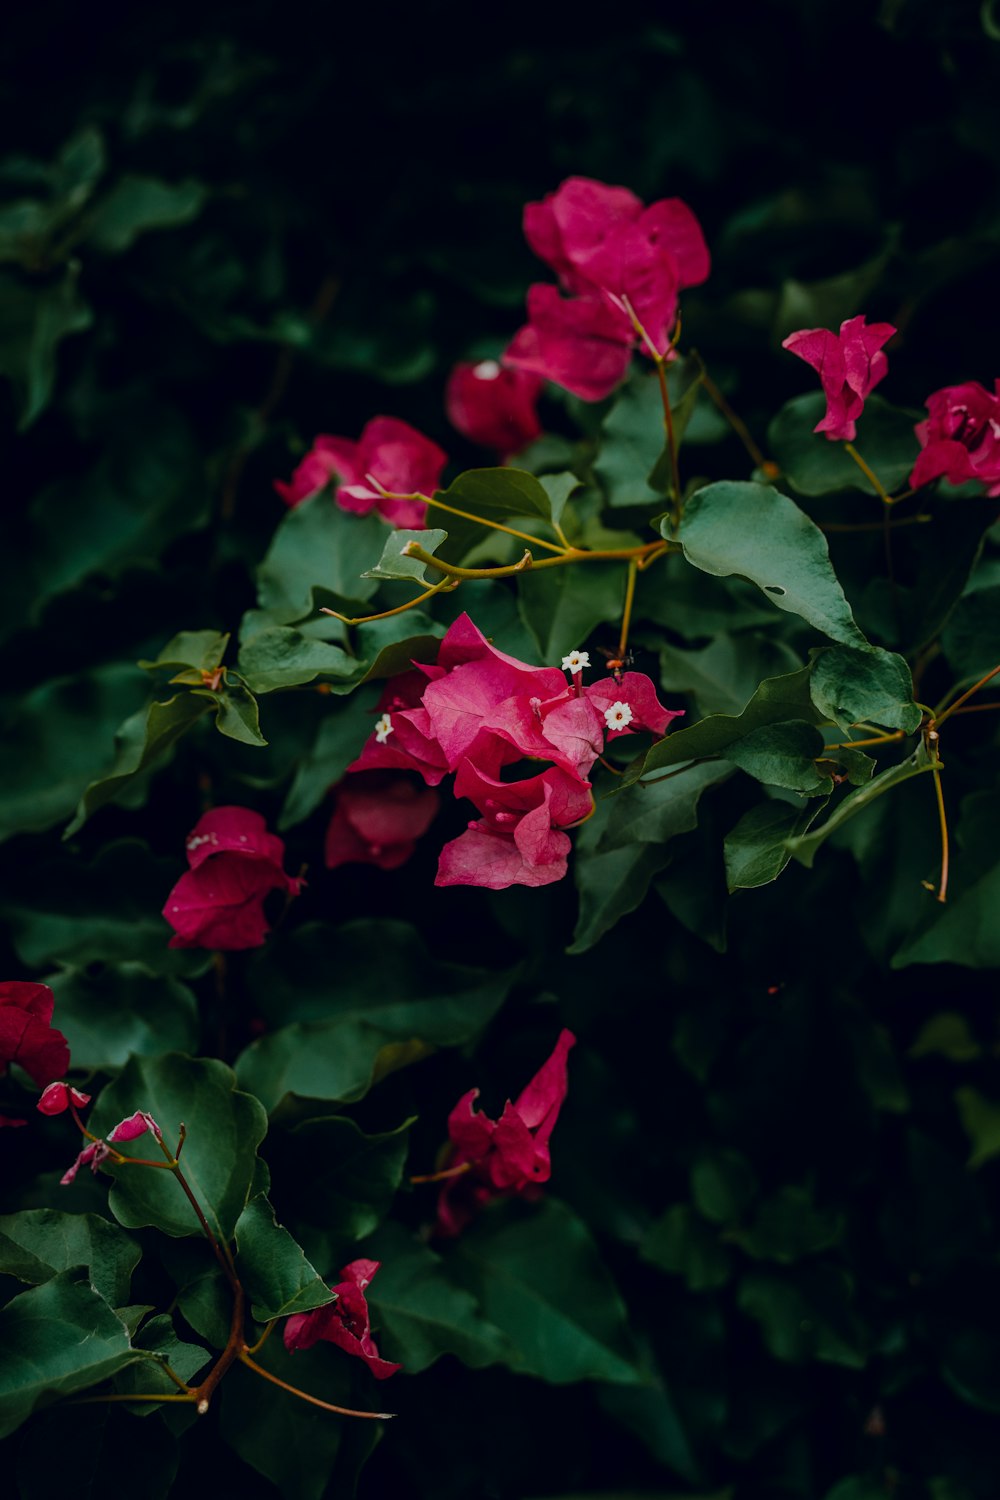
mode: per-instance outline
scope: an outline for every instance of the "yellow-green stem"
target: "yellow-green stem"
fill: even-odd
[[[350,618],[326,607],[320,607],[320,612],[331,616],[352,627],[369,623],[404,613],[418,606],[434,595],[443,592],[449,592],[456,586],[448,579],[443,579],[406,603],[389,610],[364,617]]]
[[[847,441],[844,445],[846,451],[870,482],[878,495],[887,506],[895,503],[889,495],[874,472],[857,450],[852,442]]]

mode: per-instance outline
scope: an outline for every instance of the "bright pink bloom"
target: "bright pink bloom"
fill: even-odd
[[[336,502],[342,509],[363,515],[375,510],[396,527],[420,529],[424,524],[426,508],[422,502],[387,500],[367,477],[371,475],[382,489],[402,494],[431,493],[438,487],[447,456],[435,443],[401,420],[380,416],[368,421],[357,442],[331,435],[319,435],[308,455],[297,468],[289,485],[277,480],[274,488],[293,507],[332,480],[337,480]]]
[[[0,982],[0,1076],[4,1075],[11,1063],[17,1063],[40,1088],[63,1076],[69,1068],[70,1054],[64,1035],[50,1025],[54,1007],[54,997],[51,989],[41,984],[23,981]]]
[[[940,477],[954,486],[974,479],[983,482],[990,496],[1000,495],[1000,380],[996,380],[994,394],[977,382],[968,382],[934,392],[925,403],[930,416],[914,428],[922,449],[909,480],[911,488],[919,488]]]
[[[201,818],[185,842],[191,870],[183,875],[169,895],[162,914],[175,930],[170,947],[199,947],[232,951],[262,945],[269,929],[262,905],[270,891],[280,889],[293,896],[299,893],[301,883],[283,871],[284,841],[268,832],[263,818],[253,810],[237,807],[215,808]]]
[[[325,864],[331,869],[347,863],[373,864],[384,870],[398,869],[413,854],[417,841],[427,830],[439,810],[440,800],[436,791],[417,785],[406,775],[390,771],[375,771],[353,774],[344,778],[334,790],[335,808],[325,838]]]
[[[506,365],[547,379],[587,401],[598,401],[609,395],[624,378],[629,368],[636,336],[628,316],[600,294],[564,299],[556,287],[544,283],[530,286],[527,299],[528,323],[514,336],[503,357]]]
[[[567,1091],[567,1056],[576,1039],[571,1031],[563,1029],[548,1060],[513,1103],[508,1100],[499,1120],[495,1122],[473,1108],[480,1091],[473,1088],[459,1100],[449,1116],[448,1131],[452,1147],[449,1168],[469,1164],[471,1170],[444,1183],[439,1197],[437,1230],[450,1237],[459,1234],[482,1204],[497,1195],[526,1193],[549,1180],[551,1173],[549,1141]]]
[[[55,1082],[48,1085],[43,1091],[35,1107],[42,1113],[50,1116],[65,1112],[71,1104],[77,1108],[85,1107],[91,1101],[91,1096],[72,1087],[63,1082]]]
[[[505,367],[495,360],[484,360],[477,362],[462,362],[453,368],[446,387],[445,404],[448,417],[457,430],[472,441],[496,450],[505,459],[521,451],[541,435],[541,427],[537,413],[537,400],[543,384],[542,378],[525,370]]]
[[[369,1310],[364,1292],[378,1271],[380,1262],[358,1259],[341,1269],[339,1282],[331,1288],[338,1298],[335,1302],[306,1313],[293,1315],[287,1319],[284,1330],[285,1347],[291,1352],[311,1347],[319,1341],[329,1342],[364,1361],[377,1379],[387,1379],[402,1367],[398,1364],[381,1359],[371,1334]]]
[[[684,714],[685,710],[668,710],[659,702],[653,682],[645,673],[626,672],[617,680],[610,676],[584,688],[585,697],[596,706],[604,719],[608,740],[618,738],[621,734],[647,731],[659,737],[664,735],[673,719]],[[626,704],[629,710],[627,724],[619,726],[611,722],[609,713],[614,704]]]
[[[148,1112],[138,1110],[118,1123],[107,1136],[108,1142],[118,1142],[129,1141],[137,1138],[149,1131],[158,1139],[162,1139],[162,1133],[157,1123]]]
[[[540,202],[525,205],[524,231],[530,245],[556,272],[568,292],[585,296],[596,292],[628,300],[659,353],[665,353],[676,316],[678,290],[706,281],[710,270],[710,258],[701,229],[692,211],[679,199],[661,199],[647,209],[629,190],[574,176]]]
[[[75,1161],[60,1179],[60,1185],[71,1185],[82,1166],[89,1165],[95,1175],[99,1166],[111,1153],[109,1148],[103,1140],[90,1142],[78,1155]]]
[[[471,800],[483,816],[470,824],[467,831],[443,847],[435,885],[476,885],[499,891],[516,884],[535,887],[549,884],[565,876],[571,841],[560,829],[575,824],[592,812],[593,802],[589,785],[555,766],[526,780],[506,784],[484,774],[467,759],[459,767],[455,785],[456,795]]]
[[[843,322],[838,335],[824,329],[801,330],[789,335],[781,345],[817,370],[827,402],[827,413],[813,430],[824,433],[830,441],[852,441],[856,435],[856,422],[862,413],[865,399],[888,372],[888,361],[881,349],[898,330],[887,322],[866,325],[864,316],[860,315]]]

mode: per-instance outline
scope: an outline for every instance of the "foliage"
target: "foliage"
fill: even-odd
[[[63,5],[13,23],[0,178],[0,406],[12,434],[2,554],[1,976],[50,985],[93,1137],[144,1111],[155,1121],[60,1187],[80,1143],[69,1112],[45,1119],[17,1062],[1,1079],[0,1158],[0,1428],[3,1462],[26,1500],[116,1490],[160,1500],[220,1487],[262,1500],[362,1496],[737,1500],[992,1500],[1000,1489],[996,1186],[1000,1117],[993,973],[1000,964],[996,680],[1000,656],[1000,541],[990,483],[937,480],[907,495],[928,394],[995,375],[1000,36],[990,7],[770,2],[721,22],[712,7],[654,20],[622,14],[594,40],[552,10],[472,43],[467,11],[443,0],[406,15],[297,17],[260,4],[107,18]],[[590,817],[558,828],[534,889],[434,885],[439,851],[467,839],[469,806],[440,785],[436,821],[386,841],[337,799],[413,662],[430,664],[465,613],[491,645],[535,676],[586,650],[581,690],[631,694],[623,673],[648,676],[675,724],[602,740]],[[448,428],[442,394],[454,362],[498,360],[540,268],[520,242],[520,210],[574,174],[686,200],[706,228],[713,274],[681,295],[680,358],[658,372],[641,352],[612,396],[590,403],[548,384],[538,405],[543,435],[509,460]],[[200,855],[184,843],[206,810],[237,805],[261,813],[282,849],[260,946],[172,947],[163,906]],[[272,485],[314,456],[317,433],[355,438],[378,412],[405,418],[451,456],[422,525],[393,530],[371,499],[342,509],[329,470],[311,497],[287,506]],[[483,1190],[460,1234],[443,1233],[435,1177],[455,1167],[455,1104],[494,1125],[548,1058],[561,1027],[575,1033],[565,1102],[531,1144],[552,1180],[497,1184],[468,1153],[457,1164]],[[849,450],[815,432],[825,401],[781,340],[864,313],[900,329]],[[380,1357],[403,1368],[383,1385],[333,1337],[291,1350],[281,1336],[289,1316],[345,1327],[341,1267],[379,1263],[364,1295]],[[844,93],[861,75],[871,95],[861,110]],[[495,769],[501,801],[526,785]]]

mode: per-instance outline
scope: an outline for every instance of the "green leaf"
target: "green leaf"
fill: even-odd
[[[559,665],[562,656],[582,646],[597,625],[619,620],[623,606],[627,571],[620,565],[590,564],[525,573],[517,578],[521,613],[536,642],[542,662],[551,665]]]
[[[762,886],[777,879],[791,859],[789,840],[804,833],[826,805],[826,801],[801,807],[778,801],[764,801],[749,809],[725,838],[724,855],[728,888],[730,892]]]
[[[963,1127],[973,1146],[968,1165],[973,1170],[1000,1154],[1000,1104],[989,1099],[972,1086],[963,1086],[955,1091],[955,1099]]]
[[[294,937],[273,943],[249,979],[263,1012],[280,1028],[253,1042],[236,1064],[241,1083],[273,1109],[287,1092],[319,1099],[352,1102],[362,1097],[378,1078],[425,1055],[436,1047],[460,1045],[479,1032],[501,1005],[517,971],[494,973],[431,959],[416,930],[400,922],[356,921],[334,930],[320,924],[300,928]],[[330,989],[330,942],[336,945],[337,989]]]
[[[911,1058],[930,1056],[941,1056],[958,1063],[973,1061],[983,1056],[985,1050],[975,1038],[966,1017],[951,1011],[940,1013],[929,1018],[921,1027],[907,1054]]]
[[[401,1363],[408,1375],[420,1374],[444,1354],[454,1355],[472,1370],[500,1362],[515,1363],[518,1355],[505,1334],[485,1318],[475,1298],[451,1278],[448,1262],[400,1225],[389,1220],[364,1250],[382,1263],[367,1297],[379,1330],[379,1348],[384,1357]]]
[[[686,728],[675,730],[663,739],[655,742],[644,757],[637,758],[616,785],[616,791],[630,786],[641,776],[657,770],[712,756],[728,756],[731,747],[762,727],[792,720],[818,721],[820,717],[810,698],[810,669],[804,669],[761,682],[739,715],[712,715]]]
[[[239,670],[253,693],[259,694],[312,682],[318,677],[346,678],[354,674],[357,662],[339,646],[311,638],[290,627],[275,626],[260,630],[251,636],[241,648],[239,656]]]
[[[528,518],[532,535],[540,522],[543,537],[550,537],[553,512],[548,493],[540,480],[528,472],[511,467],[470,470],[460,475],[447,489],[436,493],[436,497],[451,507],[489,520],[503,522],[509,519]],[[454,516],[443,510],[437,511],[433,506],[428,509],[428,519],[440,520],[447,528],[447,541],[441,548],[442,557],[459,564],[472,548],[486,541],[503,539],[503,534],[494,532],[473,521]],[[518,543],[517,557],[527,544]]]
[[[935,758],[930,758],[922,741],[914,753],[902,762],[877,775],[868,784],[854,790],[840,801],[831,815],[817,830],[788,838],[786,846],[794,857],[810,869],[819,849],[829,836],[886,792],[915,776],[931,770],[941,763]],[[894,960],[894,966],[901,966]]]
[[[408,549],[413,545],[421,547],[427,553],[434,554],[449,535],[447,531],[437,528],[423,530],[399,529],[389,532],[379,562],[363,574],[365,578],[413,580],[429,583],[440,581],[442,574],[437,570],[432,570],[433,577],[429,578],[426,573],[427,564],[418,558],[410,555]]]
[[[675,776],[654,780],[632,787],[612,801],[609,818],[598,845],[598,854],[627,849],[639,844],[661,844],[697,827],[698,805],[703,792],[732,775],[731,767],[726,762],[712,761],[705,764],[695,764]]]
[[[139,1262],[141,1252],[137,1243],[117,1226],[94,1214],[72,1214],[50,1209],[33,1209],[0,1217],[0,1272],[32,1285],[42,1285],[59,1273],[83,1266],[88,1270],[90,1285],[112,1307],[119,1308],[128,1301],[132,1273]]]
[[[646,1233],[640,1246],[640,1257],[667,1272],[683,1276],[689,1289],[695,1292],[716,1289],[726,1284],[732,1272],[732,1257],[716,1231],[707,1226],[687,1204],[676,1204],[667,1210]]]
[[[271,1481],[284,1500],[322,1500],[327,1494],[352,1500],[359,1472],[379,1439],[382,1426],[377,1422],[345,1418],[318,1409],[281,1392],[254,1372],[237,1363],[222,1383],[220,1432],[224,1441],[244,1462]],[[289,1354],[278,1336],[273,1336],[256,1360],[282,1381],[326,1401],[354,1410],[375,1410],[396,1404],[390,1393],[372,1380],[360,1362],[329,1346]]]
[[[941,642],[947,660],[962,681],[975,682],[1000,662],[1000,585],[975,590],[960,599],[951,614]]]
[[[386,1214],[400,1185],[409,1147],[409,1132],[414,1120],[408,1120],[395,1130],[368,1135],[346,1116],[326,1116],[305,1121],[276,1136],[271,1153],[277,1181],[281,1183],[284,1201],[295,1218],[319,1226],[345,1247],[373,1232]]]
[[[756,584],[779,609],[796,614],[833,639],[848,646],[864,648],[868,645],[856,622],[830,562],[827,541],[820,529],[787,497],[767,485],[721,481],[698,491],[688,499],[678,534],[686,559],[703,572],[716,576],[739,575]],[[669,540],[672,534],[666,520],[660,530]]]
[[[51,1500],[78,1492],[84,1474],[92,1495],[128,1495],[130,1500],[167,1500],[177,1472],[177,1440],[162,1422],[139,1424],[120,1406],[91,1405],[76,1407],[63,1403],[50,1410],[37,1413],[18,1443],[16,1491],[21,1500]]]
[[[913,683],[908,666],[901,656],[878,649],[862,651],[844,647],[825,647],[813,652],[811,691],[814,704],[826,717],[845,727],[861,722],[912,732],[919,728],[923,712],[913,700]]]
[[[177,1394],[177,1387],[160,1362],[166,1361],[177,1376],[189,1383],[210,1361],[209,1353],[201,1346],[179,1339],[169,1314],[160,1314],[147,1320],[133,1337],[133,1348],[147,1351],[148,1357],[134,1362],[114,1377],[115,1390],[119,1394],[160,1394],[167,1396]],[[145,1417],[163,1408],[161,1404],[143,1401],[128,1404],[127,1409],[137,1416]]]
[[[222,734],[239,742],[256,746],[267,746],[267,741],[260,732],[258,706],[255,698],[239,675],[230,671],[224,671],[220,690],[198,688],[191,690],[194,697],[207,699],[216,707],[215,726]]]
[[[50,401],[56,377],[56,354],[59,343],[68,336],[89,329],[94,315],[78,291],[79,262],[69,262],[58,279],[27,282],[9,272],[0,274],[0,373],[10,380],[19,414],[19,430],[25,429],[40,415]]]
[[[699,1212],[714,1224],[730,1228],[741,1221],[758,1192],[756,1175],[746,1158],[738,1152],[730,1149],[703,1150],[691,1166],[691,1189],[694,1202]]]
[[[92,963],[139,963],[155,974],[196,974],[204,971],[211,961],[207,952],[168,948],[169,931],[160,912],[169,891],[181,872],[179,860],[154,858],[144,843],[129,838],[105,846],[91,862],[70,855],[34,863],[21,877],[16,897],[0,906],[19,957],[28,967],[43,968],[57,962],[79,968]]]
[[[884,1471],[869,1476],[857,1475],[847,1477],[841,1480],[826,1493],[824,1500],[885,1500],[886,1489]]]
[[[279,624],[293,624],[313,614],[319,605],[340,600],[366,601],[377,590],[377,582],[361,576],[384,542],[386,527],[377,515],[357,516],[341,511],[325,490],[291,509],[280,523],[258,574],[258,607]]]
[[[784,788],[811,796],[830,793],[834,787],[831,776],[820,771],[816,763],[824,748],[823,737],[813,724],[800,720],[762,726],[730,745],[726,752],[727,759],[763,784]]]
[[[575,474],[567,470],[540,476],[539,481],[548,498],[551,518],[554,525],[561,525],[564,512],[570,497],[581,488],[582,481]]]
[[[105,1135],[122,1119],[139,1110],[149,1112],[158,1123],[169,1146],[176,1147],[180,1122],[187,1124],[187,1137],[182,1156],[183,1172],[216,1236],[228,1242],[247,1201],[254,1173],[257,1148],[266,1131],[266,1117],[257,1099],[235,1090],[235,1075],[223,1064],[214,1060],[196,1060],[179,1053],[155,1058],[133,1058],[99,1097],[89,1123],[95,1134]],[[201,1226],[178,1183],[170,1172],[108,1163],[104,1167],[115,1178],[108,1203],[119,1222],[128,1227],[151,1225],[172,1236],[202,1234]],[[125,1156],[159,1156],[150,1134],[116,1147]]]
[[[277,822],[280,832],[301,822],[316,809],[360,753],[373,723],[374,693],[368,693],[355,700],[345,709],[332,709],[322,717],[312,747],[297,759],[293,779]]]
[[[648,506],[664,496],[671,486],[665,446],[663,405],[657,375],[651,373],[635,375],[618,395],[602,427],[599,451],[593,466],[611,507]],[[703,368],[698,356],[691,356],[668,371],[668,383],[672,408],[675,442],[679,445],[694,414]]]
[[[199,214],[207,195],[203,185],[191,178],[176,184],[166,183],[158,178],[126,173],[115,184],[111,191],[100,199],[90,216],[87,234],[87,242],[106,254],[118,254],[130,248],[138,236],[151,230],[170,228],[190,222]]]
[[[816,496],[846,489],[858,489],[875,496],[876,490],[841,444],[812,429],[826,414],[826,398],[822,393],[814,392],[794,398],[780,410],[768,429],[768,445],[783,474],[801,495]],[[877,394],[867,397],[863,414],[859,421],[855,446],[890,494],[905,483],[920,451],[913,427],[922,414],[894,407]]]
[[[24,695],[14,716],[6,722],[0,750],[0,840],[19,832],[39,832],[52,826],[71,814],[88,784],[111,770],[115,757],[112,736],[123,716],[130,714],[146,697],[141,674],[129,664],[113,663],[41,684]]]
[[[607,852],[597,852],[591,849],[578,849],[573,865],[574,877],[579,895],[579,910],[572,943],[566,950],[569,955],[585,953],[624,916],[637,909],[645,898],[651,882],[666,866],[672,857],[672,849],[662,844],[633,843]]]
[[[139,775],[167,754],[192,725],[212,707],[213,697],[185,690],[164,702],[154,701],[125,720],[115,734],[115,760],[108,773],[90,782],[79,801],[75,816],[63,836],[68,838],[78,831],[99,808],[112,801]]]
[[[699,717],[718,714],[736,715],[741,711],[762,680],[801,669],[802,661],[789,646],[758,631],[743,631],[737,634],[722,630],[701,650],[665,645],[660,649],[660,684],[668,692],[686,693],[693,696]]]
[[[252,1316],[261,1323],[325,1305],[333,1300],[333,1294],[311,1264],[288,1230],[278,1224],[272,1206],[262,1194],[250,1200],[236,1222],[237,1270],[251,1304]]]
[[[638,1384],[642,1381],[629,1333],[625,1306],[585,1225],[564,1205],[550,1198],[537,1205],[506,1204],[485,1212],[474,1226],[463,1234],[449,1261],[478,1300],[485,1316],[508,1336],[515,1352],[511,1367],[557,1384],[592,1378],[618,1384]]]
[[[141,660],[137,664],[145,670],[171,667],[189,669],[189,675],[181,674],[183,680],[199,683],[203,672],[213,673],[223,661],[230,638],[229,633],[220,633],[212,630],[182,631],[172,637],[154,658]]]
[[[125,1326],[89,1283],[78,1280],[78,1271],[61,1272],[46,1283],[14,1297],[0,1312],[0,1439],[22,1424],[37,1406],[51,1400],[70,1395],[107,1379],[137,1358],[130,1346]]]
[[[766,1198],[759,1204],[753,1224],[747,1228],[733,1230],[728,1238],[754,1258],[788,1264],[836,1245],[842,1238],[844,1231],[843,1215],[833,1210],[820,1208],[815,1205],[812,1192],[806,1188],[788,1185]]]
[[[791,1273],[751,1272],[742,1278],[737,1298],[740,1309],[758,1323],[767,1351],[779,1360],[800,1364],[810,1360],[833,1363],[853,1369],[863,1368],[867,1359],[865,1331],[853,1306],[854,1287],[851,1278],[837,1266],[821,1264]]]

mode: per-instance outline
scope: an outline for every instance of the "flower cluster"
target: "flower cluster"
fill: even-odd
[[[692,211],[680,199],[662,199],[647,207],[629,190],[574,176],[540,202],[526,204],[523,229],[533,251],[554,270],[567,297],[550,284],[535,284],[528,291],[528,322],[514,337],[503,358],[507,365],[551,380],[586,400],[602,400],[624,378],[639,336],[635,322],[642,326],[647,342],[661,356],[668,356],[680,289],[701,284],[709,274],[710,258],[700,226]]]
[[[930,416],[914,428],[922,449],[910,478],[910,486],[915,489],[941,477],[954,486],[974,479],[985,483],[990,496],[1000,495],[1000,379],[992,393],[975,381],[941,389],[933,394],[925,402]]]
[[[309,1348],[321,1341],[332,1343],[346,1352],[362,1359],[378,1380],[387,1379],[402,1367],[398,1364],[382,1359],[371,1335],[369,1310],[364,1292],[379,1269],[380,1262],[359,1258],[340,1270],[340,1281],[330,1288],[337,1298],[334,1302],[306,1313],[289,1316],[284,1327],[284,1344],[290,1352]]]
[[[565,658],[572,682],[557,668],[531,666],[496,649],[464,613],[444,636],[437,661],[390,680],[378,706],[381,718],[350,773],[390,768],[417,771],[431,787],[450,772],[456,773],[455,794],[472,802],[479,815],[458,838],[444,845],[435,884],[477,885],[499,890],[514,885],[543,886],[563,878],[571,842],[564,830],[586,819],[594,809],[589,773],[609,737],[645,730],[661,737],[677,713],[661,706],[650,678],[633,671],[583,687],[581,670],[590,663],[585,652]],[[523,779],[509,780],[504,771],[524,758],[550,764]]]
[[[480,1091],[474,1087],[460,1099],[448,1117],[448,1130],[451,1146],[446,1168],[455,1174],[445,1181],[438,1200],[437,1233],[456,1237],[485,1203],[496,1196],[527,1195],[551,1177],[549,1141],[567,1092],[567,1056],[576,1039],[572,1032],[563,1028],[550,1057],[513,1103],[508,1099],[499,1120],[493,1121],[473,1107]]]
[[[162,914],[175,930],[170,946],[237,950],[261,945],[269,929],[264,912],[264,900],[272,890],[282,890],[290,897],[298,894],[302,882],[284,873],[284,841],[267,831],[264,818],[255,812],[235,805],[212,809],[201,818],[186,840],[186,851],[190,867],[169,894]]]
[[[162,1139],[162,1131],[149,1112],[138,1110],[117,1124],[105,1139],[91,1139],[60,1179],[61,1185],[67,1186],[73,1183],[81,1167],[88,1166],[95,1175],[102,1163],[110,1157],[119,1161],[123,1159],[113,1148],[115,1144],[133,1140],[150,1131],[158,1140]]]

